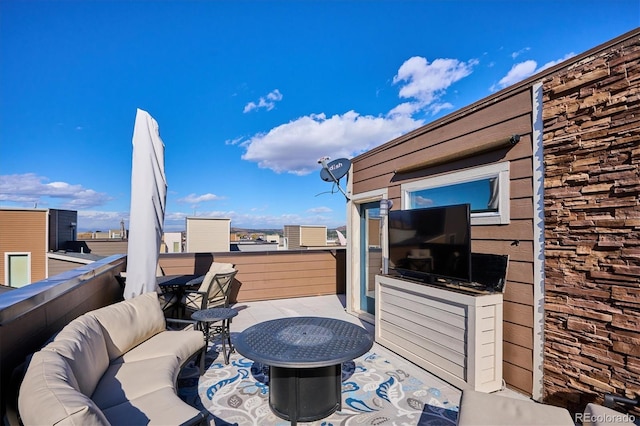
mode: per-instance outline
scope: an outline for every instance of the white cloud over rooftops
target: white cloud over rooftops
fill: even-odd
[[[177,202],[181,203],[194,204],[198,204],[203,202],[212,201],[223,199],[224,198],[210,193],[199,195],[194,194],[190,194],[185,197],[178,199]]]
[[[38,203],[42,208],[51,202],[61,209],[77,210],[91,208],[103,205],[112,199],[108,194],[89,189],[77,184],[71,184],[64,182],[47,182],[48,178],[32,173],[0,176],[0,201],[6,202],[23,207],[32,207]]]

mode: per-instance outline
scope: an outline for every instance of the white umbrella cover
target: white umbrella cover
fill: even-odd
[[[133,146],[129,230],[126,279],[124,298],[128,299],[147,292],[157,291],[156,271],[162,235],[166,201],[167,184],[164,167],[164,145],[159,133],[158,123],[145,111],[137,109],[132,142]]]

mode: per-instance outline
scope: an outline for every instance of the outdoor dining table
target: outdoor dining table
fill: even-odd
[[[157,282],[163,293],[172,296],[169,300],[180,302],[187,290],[199,287],[203,282],[205,275],[191,274],[179,274],[175,275],[157,276]]]
[[[259,323],[240,333],[235,342],[235,350],[246,358],[269,366],[269,405],[274,413],[294,425],[299,421],[308,422],[323,419],[342,407],[341,383],[342,363],[356,358],[367,352],[373,346],[373,336],[361,326],[345,321],[330,318],[314,317],[288,317]]]

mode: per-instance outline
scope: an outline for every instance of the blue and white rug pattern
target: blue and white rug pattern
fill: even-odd
[[[440,389],[428,386],[375,352],[370,352],[355,360],[342,364],[342,390],[343,398],[342,409],[323,419],[312,423],[297,423],[303,425],[331,426],[344,425],[392,425],[455,426],[458,410],[457,401],[450,401]],[[208,352],[205,375],[201,376],[193,365],[185,368],[178,381],[180,397],[199,409],[206,409],[209,413],[209,423],[216,426],[229,425],[290,425],[289,421],[277,417],[271,410],[268,403],[268,367],[245,358],[236,353],[231,354],[229,366],[223,363],[222,358],[213,349]]]

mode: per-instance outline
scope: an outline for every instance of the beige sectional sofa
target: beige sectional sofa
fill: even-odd
[[[87,313],[72,321],[57,334],[53,340],[32,356],[20,388],[18,402],[21,419],[25,425],[87,425],[198,424],[205,419],[204,413],[184,403],[176,394],[177,375],[184,364],[203,351],[205,342],[201,331],[192,330],[168,331],[156,292],[146,294]]]

